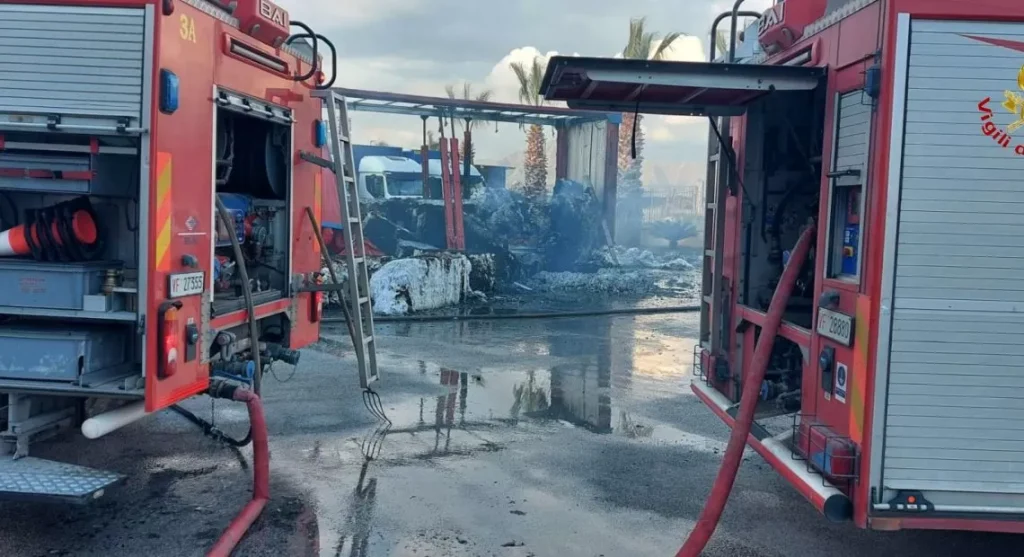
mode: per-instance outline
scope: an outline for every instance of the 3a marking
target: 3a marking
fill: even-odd
[[[183,13],[180,17],[180,26],[179,33],[182,40],[189,41],[193,43],[197,42],[194,18],[191,17]]]

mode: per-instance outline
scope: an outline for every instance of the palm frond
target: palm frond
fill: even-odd
[[[544,101],[540,94],[540,89],[546,68],[546,64],[542,62],[539,57],[535,57],[532,65],[531,86],[531,96],[534,104],[538,106],[542,105]]]
[[[644,31],[646,18],[632,18],[630,22],[629,34],[624,48],[622,54],[624,58],[631,59],[642,58],[642,52],[640,49],[644,40]]]
[[[449,84],[445,86],[445,90],[447,94],[447,96],[451,99],[455,99],[456,97],[455,90],[455,86],[451,84]]]
[[[522,62],[511,62],[510,67],[515,74],[520,86],[519,95],[519,100],[524,103],[529,103],[530,78],[524,65]]]
[[[728,50],[729,47],[726,32],[724,31],[720,31],[716,34],[715,39],[716,49],[719,54],[724,53]]]
[[[544,102],[539,92],[540,87],[546,68],[546,64],[540,56],[534,58],[529,68],[522,62],[514,62],[509,65],[516,76],[520,86],[519,95],[519,99],[522,103],[537,106],[542,105]]]
[[[655,60],[661,60],[666,56],[668,52],[672,50],[673,44],[676,40],[683,36],[683,34],[678,32],[672,32],[674,33],[669,33],[663,37],[660,43],[653,53],[651,54],[650,59]]]
[[[669,33],[662,37],[659,33],[646,30],[646,18],[632,18],[630,22],[628,40],[622,52],[623,59],[647,59],[658,60],[662,59],[670,52],[675,41],[685,35],[678,32]]]

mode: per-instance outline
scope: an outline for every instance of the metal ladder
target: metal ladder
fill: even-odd
[[[715,355],[726,350],[726,340],[728,333],[724,330],[727,313],[723,275],[726,201],[728,197],[728,179],[730,172],[730,154],[725,152],[730,138],[729,131],[730,124],[728,118],[720,118],[716,123],[722,138],[721,143],[713,129],[709,130],[709,150],[705,196],[705,223],[703,265],[702,304],[700,336],[701,345]]]
[[[379,379],[375,346],[372,306],[370,293],[356,171],[353,166],[353,155],[346,98],[331,90],[316,90],[311,92],[312,96],[321,99],[326,106],[329,126],[331,155],[334,162],[325,161],[335,177],[342,214],[349,288],[350,313],[353,324],[352,336],[358,367],[361,388],[368,390],[371,384]],[[342,304],[347,303],[342,296]]]

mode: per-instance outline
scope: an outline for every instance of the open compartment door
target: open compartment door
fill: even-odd
[[[805,93],[815,90],[826,81],[827,68],[819,67],[657,61],[567,56],[557,56],[550,59],[539,92],[546,100],[567,102],[569,108],[617,112],[708,117],[714,124],[709,140],[708,180],[706,186],[704,272],[702,283],[701,347],[717,357],[727,352],[730,313],[727,293],[730,289],[724,273],[725,217],[729,206],[737,207],[730,192],[733,187],[731,176],[735,175],[729,118],[743,115],[751,103],[767,95]]]
[[[782,91],[808,91],[817,87],[826,74],[825,68],[814,67],[657,61],[564,56],[550,58],[540,92],[546,100],[566,102],[570,108],[616,112],[719,117],[737,116],[743,114],[748,103],[768,93]]]

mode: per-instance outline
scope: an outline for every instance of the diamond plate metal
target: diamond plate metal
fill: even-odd
[[[31,457],[26,457],[16,460],[5,458],[0,459],[0,496],[30,496],[55,497],[81,499],[98,496],[97,492],[124,479],[124,475],[113,472]]]

